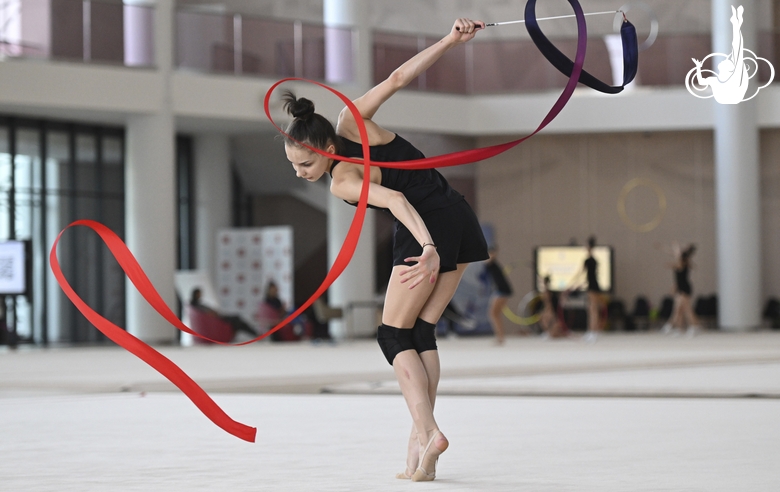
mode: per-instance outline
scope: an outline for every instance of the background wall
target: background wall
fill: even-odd
[[[658,243],[669,245],[672,241],[697,243],[696,270],[691,274],[696,295],[708,295],[717,289],[715,238],[714,174],[712,133],[708,131],[684,132],[538,136],[517,148],[477,167],[476,190],[480,219],[495,226],[503,263],[512,265],[511,280],[517,289],[516,302],[532,287],[532,250],[537,245],[567,244],[573,238],[583,245],[590,234],[596,234],[599,243],[615,246],[616,294],[631,304],[637,295],[646,295],[655,304],[672,288],[672,274],[665,266],[668,258],[654,247]],[[780,295],[780,167],[780,130],[766,130],[761,133],[763,268],[763,298]],[[617,204],[622,189],[632,178],[650,179],[662,189],[667,201],[667,211],[660,225],[650,233],[635,232],[622,221],[618,213]],[[639,187],[630,192],[626,200],[627,215],[638,225],[650,221],[658,209],[657,196],[648,187]],[[506,141],[513,136],[502,139],[480,139],[480,146]]]
[[[675,132],[671,133],[640,133],[552,136],[539,136],[495,159],[479,164],[477,174],[477,198],[481,219],[495,226],[503,263],[514,264],[510,279],[516,287],[516,303],[532,286],[532,252],[536,245],[566,245],[573,239],[584,245],[591,234],[597,235],[598,243],[615,247],[615,293],[631,306],[636,295],[645,295],[655,304],[672,289],[672,273],[666,266],[668,257],[656,248],[656,244],[669,244],[676,240],[683,244],[694,242],[698,247],[692,279],[696,294],[710,294],[716,290],[714,174],[711,132]],[[635,232],[620,217],[617,206],[621,191],[632,178],[647,178],[660,187],[667,200],[667,210],[659,226],[649,233]],[[657,194],[648,187],[638,187],[629,193],[625,202],[628,216],[636,225],[650,222],[659,210]],[[495,143],[500,139],[484,139],[479,145]]]

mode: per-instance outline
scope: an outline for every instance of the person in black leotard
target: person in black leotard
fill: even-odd
[[[495,290],[491,298],[488,310],[488,317],[498,345],[503,345],[505,341],[505,333],[503,323],[503,316],[502,312],[507,303],[508,298],[514,293],[508,280],[504,274],[503,268],[497,260],[498,248],[494,246],[489,249],[489,260],[485,263],[485,268]]]
[[[675,257],[675,262],[670,265],[674,273],[675,290],[674,297],[674,306],[672,314],[667,322],[662,329],[664,334],[677,333],[687,326],[687,336],[693,336],[699,329],[699,322],[692,308],[692,286],[689,279],[689,275],[690,271],[693,267],[692,257],[696,249],[695,245],[691,244],[684,250],[680,251],[679,247],[673,248],[672,253]]]
[[[407,469],[396,477],[421,481],[434,480],[436,460],[450,445],[438,427],[433,412],[440,372],[440,364],[435,338],[435,325],[452,297],[468,263],[488,259],[487,246],[476,216],[460,194],[453,190],[436,170],[399,170],[371,166],[368,203],[373,207],[386,210],[395,217],[393,265],[377,339],[388,362],[392,365],[413,420],[407,456]],[[363,165],[335,161],[296,143],[301,142],[329,153],[362,158],[361,138],[355,116],[346,107],[340,112],[336,128],[327,120],[315,112],[313,103],[288,92],[285,96],[285,108],[294,118],[286,130],[285,152],[298,177],[314,182],[329,172],[332,178],[330,190],[333,195],[351,204],[358,202],[364,175]],[[447,36],[405,62],[384,81],[353,101],[367,130],[372,161],[398,161],[422,158],[423,154],[401,137],[379,126],[373,119],[380,106],[429,67],[451,48],[471,40],[485,23],[458,18]]]
[[[595,246],[595,237],[589,237],[587,249],[588,256],[583,265],[583,269],[577,278],[581,278],[582,274],[586,276],[588,303],[588,329],[582,340],[591,342],[595,341],[602,330],[602,325],[600,315],[604,303],[598,280],[598,263],[593,254],[593,249]]]

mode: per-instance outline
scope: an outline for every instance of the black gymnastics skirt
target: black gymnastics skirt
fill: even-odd
[[[487,244],[477,217],[471,208],[464,199],[456,203],[443,208],[431,211],[421,215],[436,246],[440,259],[440,273],[457,270],[457,264],[481,261],[489,259]],[[421,246],[411,233],[400,221],[396,220],[395,225],[393,252],[393,266],[415,264],[405,262],[405,258],[421,256],[422,252]]]

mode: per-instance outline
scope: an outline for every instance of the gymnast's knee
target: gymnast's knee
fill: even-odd
[[[436,337],[436,325],[425,321],[418,317],[412,330],[412,340],[415,350],[420,353],[430,350],[437,350]]]
[[[401,352],[408,350],[416,350],[412,340],[412,329],[400,329],[384,324],[378,326],[377,337],[378,344],[389,364],[392,365],[395,357]]]

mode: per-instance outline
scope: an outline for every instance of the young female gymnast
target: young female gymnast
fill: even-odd
[[[598,282],[598,263],[593,254],[593,250],[596,244],[596,240],[592,235],[588,241],[587,250],[588,256],[584,262],[582,270],[575,278],[576,283],[582,276],[586,277],[588,304],[588,325],[586,334],[583,337],[583,341],[590,342],[595,342],[602,331],[603,327],[600,313],[603,307],[604,302],[600,286]]]
[[[392,365],[413,420],[408,450],[406,470],[396,477],[418,481],[434,480],[437,458],[448,448],[448,441],[437,425],[433,413],[440,373],[440,366],[435,337],[435,325],[453,296],[468,263],[488,259],[487,246],[476,216],[460,194],[435,170],[405,170],[371,167],[368,202],[371,206],[389,211],[395,218],[393,270],[387,290],[381,324],[378,329],[378,343],[388,362]],[[331,194],[351,204],[358,202],[364,172],[363,165],[331,160],[296,143],[301,142],[329,153],[362,158],[361,138],[353,114],[346,108],[340,112],[335,130],[328,120],[315,112],[313,103],[288,92],[285,96],[285,108],[294,118],[285,132],[292,138],[285,142],[286,154],[298,177],[314,182],[328,172],[331,176]],[[400,161],[424,158],[423,154],[401,137],[381,127],[372,119],[382,104],[433,64],[450,48],[473,39],[477,30],[484,28],[484,22],[461,18],[455,21],[451,32],[437,43],[414,56],[398,68],[385,80],[354,101],[367,129],[372,161]]]
[[[689,277],[690,270],[694,268],[692,257],[696,249],[695,245],[691,244],[684,250],[680,251],[679,245],[672,248],[672,253],[675,258],[675,262],[669,265],[674,272],[675,287],[674,302],[674,306],[672,314],[662,330],[665,333],[673,333],[675,329],[682,330],[686,326],[688,327],[686,334],[693,337],[699,329],[699,322],[692,307],[692,287]]]

